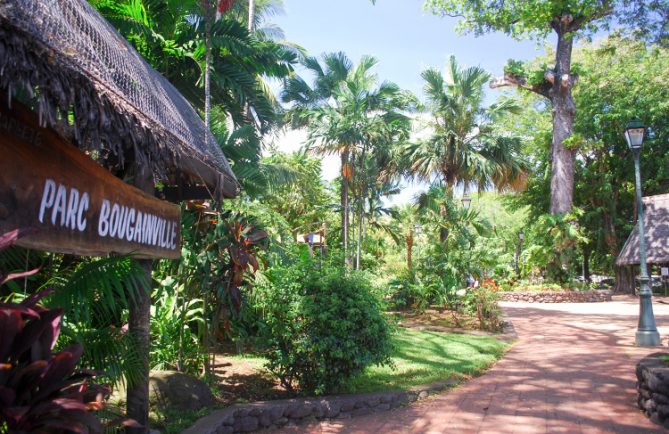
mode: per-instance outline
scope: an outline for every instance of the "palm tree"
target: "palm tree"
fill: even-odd
[[[514,138],[499,134],[494,127],[495,121],[503,114],[517,111],[518,107],[508,99],[487,107],[483,106],[483,87],[490,79],[489,74],[479,67],[460,68],[452,55],[449,60],[445,77],[436,69],[427,69],[422,74],[425,84],[425,91],[432,116],[429,124],[433,131],[429,139],[407,146],[407,152],[411,172],[420,179],[429,182],[439,180],[448,191],[460,183],[466,192],[472,183],[480,190],[494,186],[500,190],[509,188],[518,189],[523,187],[528,168],[520,155],[520,142]]]
[[[366,194],[365,163],[378,144],[394,140],[408,131],[410,120],[400,111],[409,107],[411,100],[395,84],[384,82],[377,86],[377,76],[370,71],[378,62],[372,56],[363,56],[356,67],[343,52],[323,55],[323,65],[316,58],[306,57],[302,65],[314,75],[313,85],[309,85],[301,77],[292,77],[285,80],[282,101],[294,104],[288,112],[288,119],[294,127],[308,127],[308,147],[314,152],[321,155],[336,154],[340,156],[342,171],[341,206],[342,214],[343,245],[348,264],[349,229],[349,190],[354,183],[358,184],[356,192],[361,198]],[[364,205],[358,200],[358,259]]]
[[[151,65],[168,79],[189,101],[193,106],[201,110],[205,110],[205,94],[202,88],[206,70],[206,23],[211,24],[211,97],[214,104],[224,107],[236,126],[249,124],[258,127],[262,133],[276,125],[278,104],[262,77],[284,78],[293,71],[292,66],[297,60],[295,50],[267,39],[255,37],[233,14],[225,14],[219,22],[211,23],[212,19],[206,19],[211,13],[213,3],[203,0],[189,0],[177,2],[154,2],[147,0],[137,0],[130,2],[120,2],[116,0],[95,0],[94,5],[147,60]]]

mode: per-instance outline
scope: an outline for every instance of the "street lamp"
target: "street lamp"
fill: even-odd
[[[642,146],[646,128],[639,119],[634,118],[628,122],[625,128],[624,135],[630,149],[633,153],[635,169],[635,184],[636,188],[639,244],[640,264],[641,273],[638,279],[640,283],[640,289],[639,293],[640,301],[640,309],[638,325],[635,342],[637,346],[660,346],[660,337],[657,330],[652,305],[652,292],[649,286],[649,278],[647,268],[644,223],[644,215],[642,198],[640,168],[640,153]]]
[[[415,224],[414,228],[416,233],[416,237],[417,257],[417,262],[421,261],[420,260],[420,236],[422,232],[423,226],[420,224]]]

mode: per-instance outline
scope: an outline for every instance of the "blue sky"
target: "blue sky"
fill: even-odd
[[[423,11],[423,0],[378,0],[374,6],[369,0],[284,0],[285,14],[271,19],[283,29],[288,40],[295,42],[307,49],[311,55],[319,55],[325,52],[344,51],[356,62],[363,54],[370,54],[378,58],[380,62],[376,69],[381,79],[392,81],[404,88],[419,93],[421,89],[420,72],[427,67],[443,67],[449,55],[454,54],[461,65],[479,65],[495,75],[499,74],[509,58],[520,59],[529,59],[543,53],[543,48],[537,49],[536,41],[516,41],[502,34],[488,35],[476,38],[472,35],[457,35],[455,29],[457,22],[454,18],[435,16]]]
[[[365,54],[374,55],[380,62],[375,68],[380,80],[391,81],[423,98],[420,72],[429,67],[443,69],[449,56],[454,54],[460,66],[480,66],[494,75],[500,75],[508,59],[527,60],[544,53],[544,49],[534,40],[517,41],[502,34],[492,34],[476,38],[472,35],[458,35],[456,31],[457,19],[435,16],[423,10],[423,0],[378,0],[375,6],[368,0],[284,0],[285,14],[270,19],[284,30],[287,40],[298,44],[308,50],[309,54],[318,56],[326,52],[344,51],[355,63]],[[297,149],[305,137],[305,133],[293,132],[278,141],[279,149],[287,151]],[[338,163],[336,159],[327,159],[324,163],[324,177],[331,180],[338,172]],[[402,203],[410,199],[420,186],[411,186],[391,202]],[[488,99],[493,100],[499,92],[488,90]]]

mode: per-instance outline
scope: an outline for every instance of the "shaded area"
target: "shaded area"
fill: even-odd
[[[216,381],[217,395],[225,406],[240,403],[291,398],[296,395],[284,389],[279,383],[263,366],[265,359],[252,356],[239,356],[217,355],[213,367]]]

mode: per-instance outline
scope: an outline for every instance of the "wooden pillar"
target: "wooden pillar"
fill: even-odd
[[[135,342],[137,354],[141,365],[141,373],[136,383],[127,385],[127,416],[143,426],[140,428],[127,428],[126,433],[131,434],[148,434],[149,426],[149,373],[150,369],[149,362],[150,340],[150,311],[151,303],[150,292],[151,276],[153,264],[153,260],[137,260],[146,275],[147,289],[139,292],[139,296],[130,305],[129,312],[128,329]],[[136,187],[153,196],[155,187],[152,174],[148,168],[135,165],[134,170],[134,177],[131,181]]]

